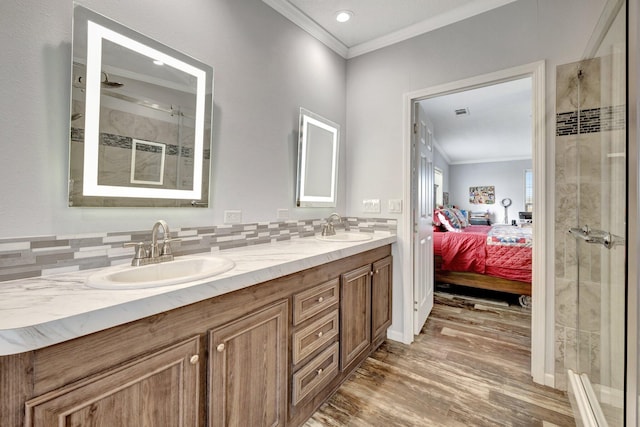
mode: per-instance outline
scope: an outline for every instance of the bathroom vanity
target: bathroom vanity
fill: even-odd
[[[87,302],[111,297],[100,309],[88,302],[84,307],[69,307],[69,313],[53,315],[46,321],[0,331],[0,376],[0,412],[3,426],[103,425],[204,426],[248,425],[295,426],[303,424],[373,350],[382,343],[391,320],[392,269],[391,246],[396,236],[377,232],[372,240],[361,242],[322,242],[309,238],[229,250],[222,253],[237,263],[234,269],[212,279],[148,290],[96,290],[84,286],[85,271],[56,278],[31,279],[35,293],[38,280],[65,284],[68,294],[93,295]],[[58,337],[46,337],[44,331],[57,327],[67,330]],[[12,286],[19,287],[28,281],[16,281]],[[76,338],[64,339],[65,334],[77,334]],[[12,335],[15,339],[11,347],[7,344]],[[16,352],[21,345],[26,351]]]

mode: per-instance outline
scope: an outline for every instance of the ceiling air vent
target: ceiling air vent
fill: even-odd
[[[454,110],[456,117],[457,117],[469,115],[469,111],[468,108],[463,108]]]

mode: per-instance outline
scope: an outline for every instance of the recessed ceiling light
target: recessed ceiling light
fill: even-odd
[[[349,21],[352,17],[353,16],[353,12],[347,10],[343,10],[336,13],[336,20],[341,23]]]

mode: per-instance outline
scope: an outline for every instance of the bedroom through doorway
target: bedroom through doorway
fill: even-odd
[[[547,341],[546,325],[544,276],[546,259],[544,254],[545,200],[535,194],[544,194],[545,183],[544,112],[544,63],[537,63],[414,92],[405,96],[411,107],[413,133],[411,147],[419,144],[423,134],[427,134],[432,147],[432,166],[428,168],[431,196],[429,209],[433,211],[432,241],[433,275],[437,286],[445,286],[444,292],[461,292],[467,295],[503,300],[514,305],[522,305],[531,310],[532,376],[536,382],[546,384],[544,352]],[[421,174],[412,173],[411,181],[412,195],[411,212],[414,232],[411,236],[414,304],[419,300],[421,275],[415,274],[424,262],[414,245],[423,238],[415,232],[417,213],[424,210],[415,194]],[[417,171],[418,159],[412,147],[410,171]],[[423,319],[415,319],[414,333],[420,333],[417,327]]]

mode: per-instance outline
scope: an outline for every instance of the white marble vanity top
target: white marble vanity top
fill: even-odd
[[[20,353],[41,348],[227,293],[396,242],[396,236],[387,232],[374,232],[372,240],[356,242],[322,242],[311,237],[225,250],[215,253],[235,261],[235,268],[217,276],[192,282],[155,288],[127,290],[105,290],[90,288],[85,283],[87,277],[96,269],[0,283],[0,356]]]

